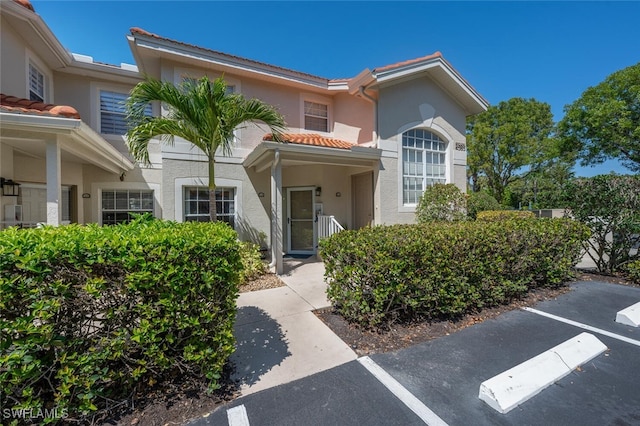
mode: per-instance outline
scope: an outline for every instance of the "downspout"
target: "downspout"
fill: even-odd
[[[374,108],[374,129],[372,137],[377,149],[378,145],[378,103],[376,99],[366,93],[366,86],[359,86],[359,92],[364,98],[372,103]]]
[[[268,267],[269,271],[276,267],[277,260],[276,259],[276,247],[275,245],[277,240],[276,236],[277,230],[277,220],[280,220],[276,216],[277,209],[275,205],[279,200],[277,200],[277,194],[276,182],[274,177],[278,166],[280,162],[280,153],[279,149],[275,149],[274,154],[274,160],[271,166],[271,240],[271,261]]]

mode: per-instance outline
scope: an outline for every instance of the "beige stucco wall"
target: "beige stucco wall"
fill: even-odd
[[[5,17],[0,17],[0,24],[1,33],[0,42],[0,64],[1,68],[0,77],[0,92],[7,95],[25,98],[29,97],[28,85],[27,82],[29,61],[33,61],[34,65],[43,73],[45,80],[45,102],[54,102],[54,95],[52,79],[52,73],[48,66],[32,50],[28,48],[26,43],[13,28]]]
[[[89,193],[89,198],[81,198],[78,204],[82,204],[86,223],[92,222],[99,223],[100,219],[101,203],[100,199],[102,190],[111,189],[150,189],[154,191],[155,202],[154,205],[154,216],[160,218],[164,218],[162,191],[162,170],[141,168],[137,167],[130,171],[126,172],[120,181],[120,175],[108,172],[93,165],[85,164],[82,168],[82,179],[84,187],[84,193]]]
[[[456,149],[456,144],[464,144],[466,119],[464,109],[426,75],[422,75],[411,79],[380,87],[379,96],[379,132],[380,140],[379,147],[384,151],[376,187],[374,201],[377,224],[410,223],[415,220],[415,207],[402,205],[401,146],[401,136],[403,132],[412,128],[424,128],[432,131],[448,141],[447,154],[447,182],[456,184],[462,191],[466,193],[466,151]]]
[[[44,159],[35,158],[14,153],[13,157],[14,179],[22,184],[46,184],[46,164]],[[84,190],[82,175],[82,165],[78,163],[63,161],[61,163],[61,184],[65,186],[76,186],[78,194],[81,194]],[[84,223],[84,210],[81,202],[79,200],[77,216],[79,223]]]
[[[270,175],[268,170],[257,174],[254,170],[247,170],[240,164],[217,163],[215,173],[217,186],[236,186],[236,196],[238,202],[236,206],[237,230],[242,240],[251,240],[265,247],[269,245],[270,223]],[[194,185],[207,186],[208,167],[206,162],[173,160],[165,160],[163,164],[162,177],[162,191],[165,219],[181,221],[185,218],[177,211],[182,209],[182,187]],[[264,198],[257,195],[261,192],[265,193]]]
[[[275,107],[285,118],[289,131],[293,133],[305,132],[303,121],[303,101],[308,100],[329,104],[330,131],[325,135],[355,143],[364,143],[372,141],[373,125],[373,105],[367,101],[345,94],[336,94],[328,92],[318,93],[237,75],[230,73],[224,73],[225,79],[247,98],[256,98]],[[237,131],[237,143],[234,147],[233,157],[244,158],[261,142],[263,137],[268,131],[267,126],[248,123]],[[197,78],[205,74],[211,78],[217,78],[222,74],[215,70],[189,67],[175,62],[163,61],[159,77],[166,81],[177,83],[181,82],[184,75]],[[164,152],[169,154],[176,153],[194,153],[189,144],[179,142],[173,147],[165,147]]]

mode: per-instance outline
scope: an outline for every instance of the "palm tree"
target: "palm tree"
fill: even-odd
[[[199,80],[187,80],[178,86],[149,77],[135,86],[131,92],[126,104],[130,129],[127,134],[127,142],[130,152],[137,161],[150,164],[148,146],[151,139],[159,136],[163,142],[172,144],[175,136],[185,139],[201,150],[208,158],[208,183],[211,221],[216,221],[215,178],[215,156],[219,149],[224,156],[231,155],[235,129],[247,122],[261,122],[267,125],[273,134],[275,140],[280,140],[286,125],[283,117],[275,108],[256,99],[247,99],[239,94],[228,93],[227,85],[222,77],[212,81],[205,76]],[[168,115],[160,117],[151,117],[145,114],[145,110],[153,101],[161,101],[168,109]]]

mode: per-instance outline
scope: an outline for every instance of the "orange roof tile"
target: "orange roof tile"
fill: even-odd
[[[71,106],[48,104],[41,102],[16,97],[3,94],[0,94],[0,109],[11,112],[57,116],[68,118],[80,119],[81,118],[77,110]]]
[[[378,72],[385,71],[400,67],[417,63],[431,59],[438,58],[442,58],[441,52],[437,51],[435,53],[421,57],[392,64],[381,67],[375,68],[373,72]]]
[[[138,27],[133,27],[129,29],[131,33],[166,41],[193,48],[199,49],[218,55],[225,56],[229,58],[236,59],[263,66],[267,66],[272,68],[294,73],[303,76],[330,81],[326,78],[307,73],[258,61],[210,49],[164,37],[150,32]]]
[[[322,136],[318,134],[298,134],[286,133],[282,135],[283,141],[289,143],[308,145],[332,148],[345,149],[351,149],[354,145],[354,144],[338,139]],[[263,137],[263,141],[273,141],[273,138],[272,134],[268,134]]]
[[[35,12],[35,10],[33,6],[29,0],[15,0],[13,1],[28,9],[33,12]]]

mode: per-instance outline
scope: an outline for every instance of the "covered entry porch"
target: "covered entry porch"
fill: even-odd
[[[126,171],[133,169],[133,163],[80,119],[79,114],[73,108],[39,103],[2,95],[0,110],[0,177],[13,182],[17,188],[10,197],[5,191],[0,198],[0,229],[9,226],[34,226],[38,223],[57,225],[69,222],[84,222],[82,204],[77,198],[84,192],[85,166],[90,165],[108,173],[116,180]]]
[[[295,135],[285,135],[286,140],[295,141],[282,143],[264,141],[249,154],[243,163],[246,168],[251,168],[269,178],[271,265],[279,275],[283,273],[283,258],[285,254],[311,255],[316,253],[319,239],[343,228],[354,229],[374,222],[373,192],[380,161],[380,150],[372,148],[359,146],[333,139],[317,137],[312,139],[307,136],[295,140]],[[317,144],[304,143],[311,140]],[[306,142],[294,142],[299,139]]]

